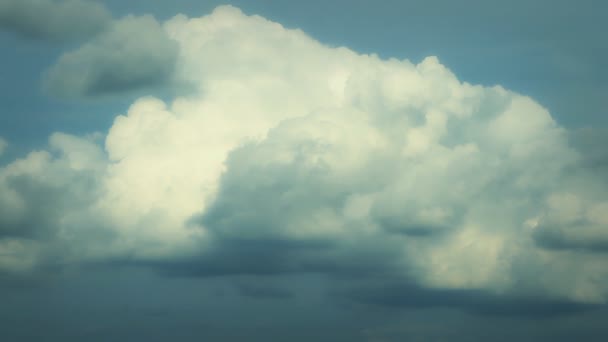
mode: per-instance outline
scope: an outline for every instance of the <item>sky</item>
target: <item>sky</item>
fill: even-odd
[[[605,341],[608,337],[608,128],[605,100],[608,90],[606,24],[608,5],[600,1],[524,0],[331,1],[77,0],[0,0],[0,227],[0,339],[8,341],[271,341]]]

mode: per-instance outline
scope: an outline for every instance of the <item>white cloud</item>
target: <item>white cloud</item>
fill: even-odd
[[[0,27],[29,38],[62,41],[86,38],[101,32],[111,20],[111,15],[102,5],[96,2],[85,0],[3,0],[0,4]]]
[[[203,274],[208,266],[216,272],[287,272],[308,271],[361,272],[379,268],[423,287],[480,290],[509,295],[539,294],[579,301],[602,302],[606,300],[608,269],[603,251],[581,252],[581,242],[606,237],[605,188],[592,178],[584,180],[580,154],[568,145],[567,132],[556,124],[547,111],[531,99],[498,87],[483,87],[461,82],[433,56],[416,64],[406,60],[382,60],[373,55],[361,55],[347,49],[326,47],[298,30],[290,30],[257,16],[246,16],[231,6],[222,6],[204,18],[175,17],[164,24],[165,33],[179,45],[175,79],[196,85],[196,93],[167,103],[150,97],[138,99],[125,114],[117,117],[105,140],[105,151],[87,139],[58,134],[50,138],[55,154],[37,152],[0,170],[3,207],[14,207],[1,226],[8,232],[0,250],[25,252],[16,227],[51,230],[51,246],[73,245],[64,253],[55,251],[49,256],[33,245],[41,263],[53,258],[75,261],[121,257],[141,261],[156,261],[196,255]],[[53,189],[63,189],[58,213],[53,216],[38,207],[37,192],[55,193]],[[573,222],[586,224],[584,229],[561,233],[562,249],[548,248],[540,232],[564,229]],[[27,176],[31,184],[27,193],[10,179]],[[119,65],[130,65],[138,58],[123,60],[120,52],[115,57]],[[106,239],[92,239],[95,230]],[[72,182],[76,174],[83,182]]]

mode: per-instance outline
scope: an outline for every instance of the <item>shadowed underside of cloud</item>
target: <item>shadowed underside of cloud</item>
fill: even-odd
[[[508,316],[525,316],[540,317],[555,316],[593,310],[599,310],[605,306],[568,301],[557,298],[544,298],[535,296],[515,295],[498,295],[475,289],[429,289],[406,283],[393,284],[389,283],[361,286],[357,288],[333,290],[333,294],[338,297],[363,303],[399,309],[418,308],[457,307],[474,314]]]
[[[95,95],[167,78],[195,85],[195,94],[166,103],[150,97],[137,100],[124,115],[117,116],[101,147],[96,139],[57,133],[50,138],[50,152],[37,151],[0,169],[0,270],[6,273],[33,273],[49,264],[58,265],[115,262],[155,267],[163,274],[178,276],[270,275],[320,273],[337,286],[346,280],[366,290],[349,295],[356,300],[416,307],[454,306],[481,313],[564,312],[602,305],[608,296],[608,264],[602,247],[590,253],[581,245],[606,239],[606,183],[588,169],[584,153],[569,146],[567,130],[557,125],[548,112],[530,98],[498,87],[475,86],[458,80],[436,57],[428,57],[419,63],[359,54],[348,49],[326,47],[303,33],[223,5],[206,17],[192,19],[179,15],[161,25],[149,17],[128,17],[77,51],[64,55],[49,73],[49,84],[70,94]],[[394,286],[369,286],[368,279],[406,279]],[[261,296],[278,294],[245,286],[242,293]],[[553,241],[545,236],[559,236],[559,249]]]
[[[111,15],[103,6],[96,2],[85,0],[3,0],[0,4],[0,28],[8,30],[27,38],[40,40],[63,41],[78,40],[88,38],[102,31],[111,22]]]
[[[76,50],[62,55],[55,65],[48,70],[44,80],[44,87],[50,93],[57,96],[69,98],[82,98],[129,93],[138,90],[144,90],[169,84],[171,80],[178,54],[178,44],[169,38],[158,22],[151,16],[134,17],[129,16],[115,22],[104,32]]]

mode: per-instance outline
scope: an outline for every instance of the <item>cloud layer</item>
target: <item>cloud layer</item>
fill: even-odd
[[[103,6],[96,2],[85,0],[3,0],[0,4],[0,27],[14,32],[19,35],[32,39],[58,41],[64,41],[77,40],[90,37],[102,31],[111,20],[111,15]]]
[[[324,273],[344,297],[381,303],[386,290],[404,306],[474,306],[473,312],[510,310],[505,303],[538,310],[558,304],[573,310],[585,305],[604,303],[608,295],[606,257],[608,233],[606,186],[585,164],[583,154],[569,145],[568,132],[554,121],[548,111],[531,99],[496,86],[486,87],[459,81],[435,56],[418,63],[359,54],[348,49],[325,46],[298,30],[288,29],[260,17],[245,15],[235,8],[224,5],[203,18],[174,17],[160,26],[152,17],[128,17],[81,49],[63,56],[49,74],[52,85],[85,95],[128,87],[123,75],[134,74],[143,82],[172,74],[177,81],[193,84],[196,91],[167,103],[151,97],[139,98],[125,114],[116,118],[101,147],[99,136],[77,137],[57,132],[50,139],[50,151],[37,151],[0,169],[0,271],[21,274],[79,263],[115,261],[152,265],[169,274],[185,275]],[[288,296],[287,292],[262,290],[242,285],[244,293]],[[429,299],[438,294],[443,303],[412,303],[413,293]],[[151,58],[146,66],[136,63],[144,56]],[[381,287],[372,279],[383,279]]]

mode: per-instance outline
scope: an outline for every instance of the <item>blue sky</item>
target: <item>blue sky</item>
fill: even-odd
[[[391,1],[286,1],[102,0],[0,0],[0,154],[0,303],[0,339],[20,341],[138,340],[297,341],[484,341],[605,340],[608,293],[608,164],[605,98],[608,87],[605,3],[598,1]]]

